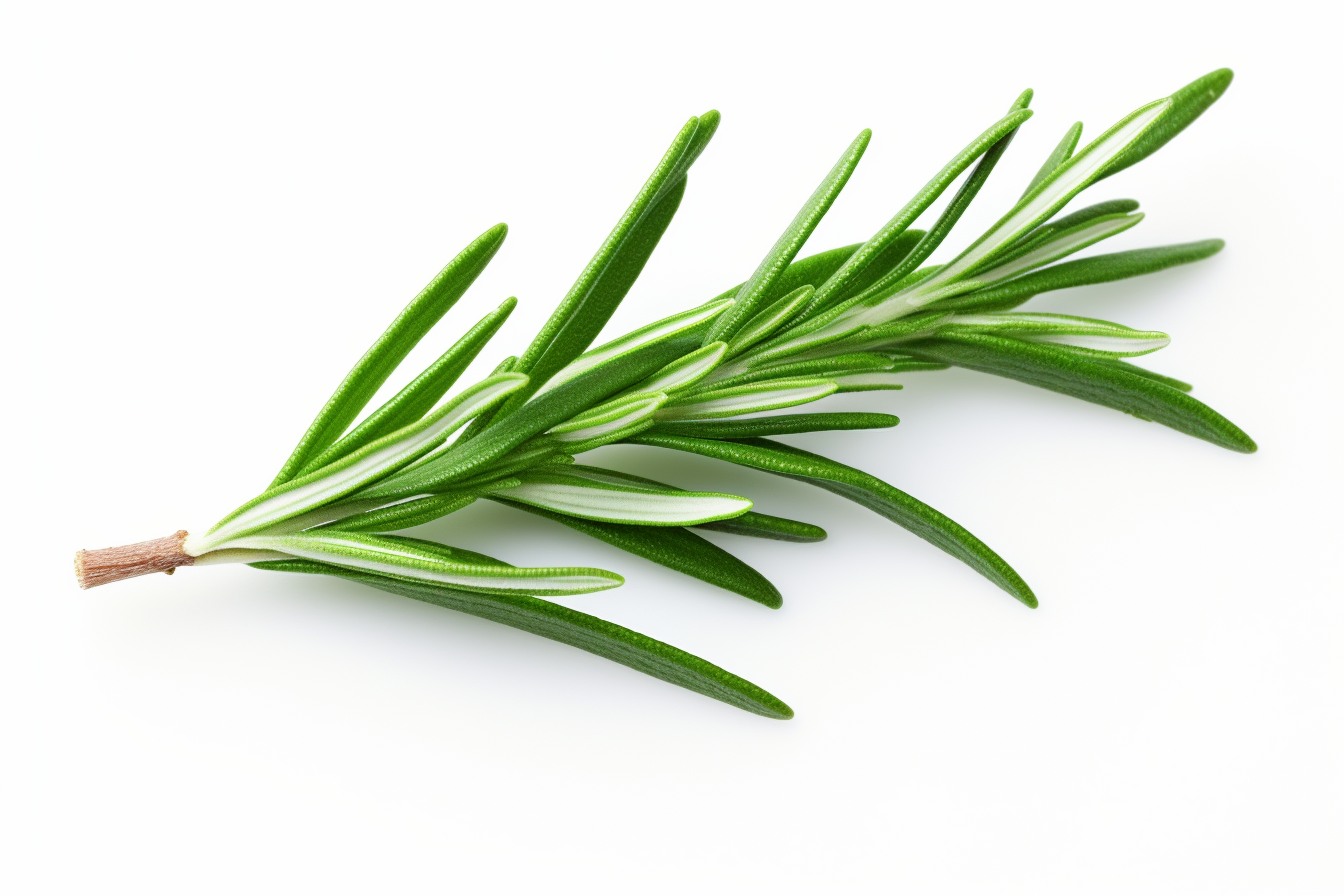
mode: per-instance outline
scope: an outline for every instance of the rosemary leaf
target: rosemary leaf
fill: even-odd
[[[254,564],[257,568],[277,571],[341,576],[390,593],[431,603],[506,625],[573,646],[670,683],[772,719],[792,719],[794,713],[785,703],[752,683],[687,652],[631,630],[566,607],[522,594],[493,594],[473,593],[431,584],[399,580],[304,560],[282,560]]]

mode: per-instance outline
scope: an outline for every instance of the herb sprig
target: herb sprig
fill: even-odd
[[[504,359],[490,376],[445,397],[515,308],[513,297],[488,314],[394,397],[359,420],[371,398],[470,286],[503,244],[508,228],[493,226],[453,259],[403,311],[343,380],[267,488],[205,531],[76,555],[81,588],[187,565],[240,562],[265,570],[331,575],[479,616],[561,641],[763,716],[789,719],[793,711],[775,696],[717,666],[654,639],[542,598],[615,588],[624,580],[615,572],[585,567],[521,567],[478,553],[396,533],[459,511],[481,498],[558,522],[623,550],[777,609],[781,593],[761,574],[694,531],[699,529],[803,543],[826,538],[814,524],[756,513],[747,497],[692,490],[575,461],[576,455],[607,444],[626,443],[692,453],[811,483],[874,511],[959,559],[1030,608],[1038,599],[1008,563],[964,527],[895,486],[845,464],[771,440],[786,433],[891,428],[898,418],[873,412],[764,415],[841,393],[901,388],[902,374],[958,366],[1019,380],[1155,421],[1234,451],[1253,452],[1256,444],[1229,420],[1191,396],[1191,386],[1130,362],[1169,344],[1166,334],[1083,317],[1017,310],[1040,293],[1147,274],[1220,252],[1220,239],[1064,260],[1141,222],[1137,201],[1108,200],[1056,217],[1081,191],[1154,153],[1224,93],[1233,75],[1224,68],[1135,111],[1078,150],[1082,123],[1070,127],[1010,210],[948,263],[927,266],[1031,114],[1031,90],[953,158],[868,241],[800,258],[798,254],[857,166],[872,136],[866,130],[854,139],[746,281],[702,304],[590,349],[643,268],[682,201],[689,171],[718,128],[717,111],[689,120],[600,249],[523,355]],[[960,178],[961,185],[926,231],[912,226]]]

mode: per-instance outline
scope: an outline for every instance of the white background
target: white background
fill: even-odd
[[[1294,893],[1340,893],[1344,661],[1339,573],[1339,7],[1273,4],[857,5],[764,5],[6,4],[0,24],[0,229],[4,411],[3,599],[0,603],[0,888],[6,893]],[[810,547],[710,536],[764,570],[786,593],[776,613],[525,514],[479,505],[425,532],[523,565],[586,564],[622,571],[626,587],[565,602],[718,661],[792,704],[794,721],[767,721],[554,642],[341,582],[215,567],[78,592],[71,553],[204,526],[263,487],[343,373],[409,298],[466,242],[501,219],[513,228],[497,260],[406,366],[413,373],[508,294],[522,304],[480,366],[521,349],[590,257],[685,119],[714,106],[725,122],[692,173],[681,212],[611,327],[617,333],[714,295],[745,277],[854,134],[874,128],[871,149],[808,251],[865,239],[952,154],[1033,86],[1036,112],[947,248],[960,247],[1008,207],[1070,122],[1085,120],[1087,140],[1126,112],[1224,64],[1238,72],[1226,97],[1163,152],[1088,192],[1087,201],[1133,195],[1150,216],[1107,250],[1223,236],[1229,248],[1214,260],[1128,282],[1049,294],[1031,305],[1171,332],[1175,343],[1148,366],[1185,379],[1261,444],[1244,457],[1101,407],[966,371],[909,376],[905,392],[845,396],[817,409],[877,409],[902,416],[897,430],[788,438],[884,477],[961,521],[1014,564],[1042,599],[1030,612],[935,548],[862,509],[802,484],[646,448],[605,449],[596,459],[683,485],[749,494],[761,510],[820,523],[832,537]]]

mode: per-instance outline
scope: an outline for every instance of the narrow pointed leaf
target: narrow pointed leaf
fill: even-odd
[[[887,518],[965,563],[1029,607],[1035,607],[1037,602],[1029,587],[1007,563],[970,532],[934,509],[877,478],[858,470],[809,452],[761,439],[727,442],[673,436],[644,434],[633,439],[634,443],[695,453],[810,483],[852,500]]]
[[[366,490],[364,497],[392,497],[438,491],[448,484],[462,481],[484,471],[494,462],[527,441],[645,378],[691,349],[689,345],[673,340],[648,344],[620,357],[619,362],[603,364],[538,397],[510,415],[498,420],[471,441],[454,445],[429,461],[391,477]]]
[[[620,362],[622,358],[656,343],[676,340],[690,333],[701,331],[706,323],[731,304],[729,300],[719,299],[685,312],[681,312],[641,328],[583,354],[554,375],[537,394],[542,395],[599,366]]]
[[[1018,312],[1008,313],[952,315],[938,331],[940,335],[983,332],[1031,342],[1043,342],[1066,346],[1102,357],[1138,356],[1160,349],[1169,344],[1171,337],[1157,331],[1141,331],[1107,321],[1059,314]]]
[[[741,439],[811,432],[890,428],[899,424],[899,418],[893,415],[877,413],[816,413],[810,414],[784,415],[737,420],[661,421],[647,431],[649,435],[687,436],[700,439]]]
[[[736,516],[751,509],[752,501],[727,494],[634,488],[563,472],[535,472],[521,473],[522,483],[516,487],[500,491],[498,497],[589,520],[647,526],[686,526]]]
[[[521,358],[519,370],[532,376],[535,390],[589,347],[634,283],[670,222],[685,191],[686,174],[718,126],[719,114],[713,111],[691,119],[678,135],[619,222]],[[515,408],[525,396],[521,396],[510,405]]]
[[[1140,161],[1158,150],[1201,115],[1204,111],[1221,97],[1233,79],[1233,71],[1223,68],[1212,72],[1190,83],[1170,97],[1171,107],[1161,120],[1124,154],[1109,165],[1100,176],[1108,177]]]
[[[704,342],[729,341],[770,300],[775,282],[790,264],[845,185],[862,156],[871,137],[871,131],[865,129],[851,144],[797,214],[795,218],[767,254],[753,274],[735,295],[734,304],[711,328]]]
[[[502,244],[507,233],[507,226],[499,224],[482,234],[447,265],[406,307],[348,374],[312,423],[271,484],[271,489],[290,480],[313,458],[322,453],[338,439],[409,352],[456,302],[486,266]]]
[[[985,152],[933,226],[901,263],[862,292],[840,304],[861,304],[879,300],[897,292],[903,280],[917,269],[941,244],[977,195],[1016,135],[1017,127],[1006,133]]]
[[[488,314],[413,381],[364,420],[348,434],[302,468],[300,475],[311,472],[372,442],[422,418],[452,386],[507,319],[518,302],[511,296],[495,310]]]
[[[721,418],[784,408],[818,400],[835,392],[835,383],[815,377],[799,377],[760,382],[746,385],[689,394],[671,401],[655,413],[655,420],[688,420]]]
[[[663,566],[740,595],[774,609],[782,607],[782,597],[777,589],[761,574],[728,552],[684,528],[631,525],[599,521],[562,514],[541,507],[508,500],[506,493],[492,497],[496,502],[541,516]]]
[[[998,311],[1010,309],[1043,292],[1117,280],[1156,272],[1171,267],[1205,259],[1219,252],[1224,246],[1224,240],[1215,239],[1204,241],[1101,255],[1058,264],[939,303],[941,309]]]
[[[738,355],[757,343],[771,335],[790,321],[804,305],[808,303],[813,293],[812,285],[804,285],[786,295],[750,319],[729,342],[726,355],[730,358]]]
[[[384,437],[328,466],[269,490],[228,515],[205,535],[188,539],[187,550],[198,553],[227,546],[230,541],[343,498],[426,455],[444,442],[454,431],[483,410],[498,403],[525,384],[528,378],[520,374],[503,374],[483,381],[453,397],[438,410],[417,423]]]
[[[579,567],[557,568],[520,568],[498,563],[482,563],[479,554],[467,557],[426,549],[420,540],[388,535],[377,535],[337,529],[278,536],[256,535],[237,540],[236,548],[279,551],[296,557],[403,580],[436,584],[464,590],[491,593],[519,592],[536,595],[570,595],[605,590],[619,586],[625,580],[617,574],[599,569]]]
[[[1079,121],[1070,126],[1063,137],[1034,176],[1023,193],[1023,197],[1030,193],[1048,176],[1052,173],[1062,164],[1070,159],[1082,134],[1083,124]]]
[[[803,522],[749,511],[737,517],[698,525],[694,528],[744,536],[798,543],[813,543],[825,540],[827,533],[820,527]]]
[[[715,342],[696,350],[669,364],[630,390],[631,394],[660,392],[669,395],[688,389],[712,373],[724,356],[727,346],[724,342]]]
[[[931,339],[911,348],[918,354],[966,368],[1007,377],[1123,411],[1153,421],[1235,451],[1250,453],[1257,449],[1253,440],[1224,416],[1176,388],[1118,365],[1088,358],[1059,347],[1025,342],[986,334],[968,334]]]
[[[858,275],[904,233],[923,212],[928,209],[957,177],[1008,133],[1020,126],[1032,113],[1027,110],[1016,110],[997,122],[969,144],[949,162],[881,229],[849,257],[837,271],[819,287],[813,301],[813,309],[823,310],[837,302],[847,289],[850,280]]]
[[[303,560],[289,560],[254,564],[259,568],[277,571],[330,575],[348,578],[377,589],[445,607],[536,634],[578,648],[629,667],[637,671],[768,718],[790,719],[794,712],[779,699],[746,680],[689,653],[610,622],[537,598],[520,594],[496,595],[475,593],[422,583],[408,582]]]

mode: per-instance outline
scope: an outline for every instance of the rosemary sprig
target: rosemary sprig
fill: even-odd
[[[524,568],[470,551],[394,534],[458,511],[482,498],[546,518],[774,609],[783,597],[765,577],[692,529],[805,543],[827,534],[812,524],[755,513],[746,497],[697,491],[573,461],[576,454],[619,441],[693,453],[811,483],[867,507],[959,559],[1028,607],[1038,599],[1007,562],[962,526],[898,488],[858,469],[770,440],[789,433],[887,428],[899,422],[891,415],[862,413],[760,414],[810,403],[836,393],[901,388],[902,373],[958,366],[1004,376],[1118,409],[1240,452],[1255,451],[1255,443],[1227,419],[1189,395],[1190,386],[1127,361],[1167,346],[1166,334],[1094,319],[1016,310],[1039,293],[1141,275],[1209,257],[1223,248],[1216,240],[1064,260],[1141,222],[1137,201],[1111,200],[1055,217],[1082,190],[1155,152],[1209,107],[1232,81],[1224,68],[1133,112],[1078,151],[1082,123],[1068,129],[1013,207],[948,263],[925,266],[969,206],[1030,114],[1031,90],[962,150],[866,242],[796,258],[841,191],[869,145],[868,130],[853,141],[745,282],[702,304],[590,349],[649,258],[684,197],[689,170],[713,136],[720,116],[713,111],[688,121],[616,227],[523,355],[504,359],[490,376],[443,399],[515,307],[508,298],[383,406],[355,422],[375,392],[480,274],[507,234],[499,224],[467,247],[410,303],[337,388],[267,489],[202,532],[76,555],[81,587],[188,565],[245,561],[260,569],[338,576],[538,633],[762,715],[788,719],[790,708],[753,684],[676,648],[541,598],[614,588],[623,581],[616,573],[584,567]],[[926,232],[911,226],[964,174],[960,187]]]

